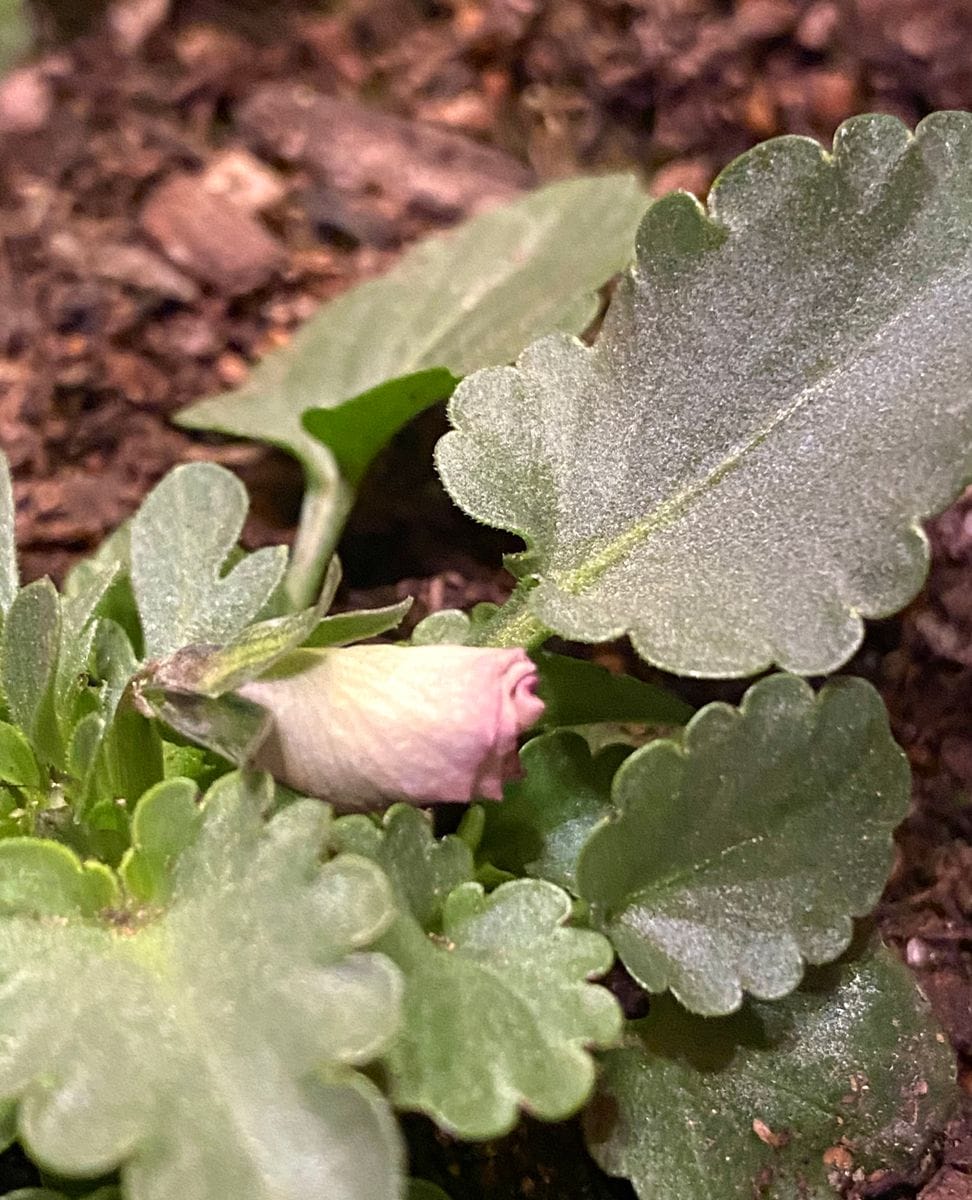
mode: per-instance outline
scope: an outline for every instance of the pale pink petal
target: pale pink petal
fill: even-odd
[[[342,811],[380,808],[396,801],[430,804],[501,798],[504,781],[519,776],[518,737],[542,715],[543,704],[535,692],[538,672],[523,649],[484,649],[456,646],[398,647],[381,645],[299,651],[263,678],[240,688],[241,694],[265,707],[273,717],[272,728],[254,763],[301,793],[321,797]]]

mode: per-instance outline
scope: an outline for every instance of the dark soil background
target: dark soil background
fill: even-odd
[[[326,9],[256,0],[116,0],[84,29],[84,8],[53,3],[38,14],[44,54],[0,83],[0,440],[15,472],[18,534],[26,576],[62,573],[130,513],[153,482],[178,461],[212,457],[239,472],[255,495],[248,544],[289,539],[299,502],[300,474],[287,458],[262,448],[184,434],[167,423],[172,412],[203,395],[239,384],[256,358],[282,344],[321,300],[386,267],[407,241],[538,182],[590,170],[634,169],[656,195],[680,186],[703,195],[718,169],[755,142],[788,131],[829,139],[840,120],[860,111],[894,112],[911,125],[932,109],[972,107],[972,1],[960,0],[349,0]],[[972,1089],[972,714],[972,495],[931,524],[934,566],[924,594],[898,619],[876,625],[852,668],[880,685],[915,772],[915,810],[901,831],[901,859],[880,912],[883,930],[917,973],[958,1053],[960,1092]],[[435,483],[429,455],[444,418],[424,417],[376,467],[343,548],[348,598],[367,604],[416,593],[417,613],[501,596],[508,583],[497,565],[504,540],[461,519]],[[529,1123],[501,1144],[453,1147],[420,1119],[407,1121],[418,1169],[453,1187],[459,1200],[573,1200],[634,1195],[584,1162],[573,1125],[544,1128]],[[972,1123],[960,1117],[910,1174],[846,1180],[845,1195],[887,1200],[972,1198]],[[694,684],[696,701],[717,692]]]

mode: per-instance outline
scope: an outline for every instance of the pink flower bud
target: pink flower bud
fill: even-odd
[[[541,716],[544,705],[535,693],[537,669],[523,650],[440,646],[401,647],[385,645],[366,645],[295,652],[263,677],[240,688],[240,694],[265,708],[273,718],[270,732],[253,762],[302,794],[323,798],[340,811],[379,809],[399,800],[419,805],[502,798],[503,782],[519,776],[518,737]]]

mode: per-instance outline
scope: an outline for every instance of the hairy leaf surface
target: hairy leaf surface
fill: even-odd
[[[893,613],[919,589],[929,553],[918,521],[943,508],[968,480],[972,460],[972,114],[933,114],[912,135],[891,116],[854,117],[837,131],[832,156],[808,138],[784,137],[755,148],[726,169],[713,187],[706,210],[686,194],[673,194],[650,207],[639,232],[637,263],[619,287],[593,350],[562,334],[532,344],[514,367],[483,371],[462,382],[450,406],[456,430],[439,442],[439,469],[454,499],[475,518],[525,536],[536,582],[490,633],[492,640],[512,644],[545,629],[585,642],[628,634],[645,659],[684,674],[738,677],[775,663],[801,674],[825,673],[847,660],[861,641],[863,617]]]
[[[708,1020],[686,1012],[668,995],[654,1000],[648,1017],[631,1025],[623,1047],[605,1054],[600,1090],[585,1118],[588,1145],[597,1161],[610,1174],[628,1176],[641,1200],[830,1200],[853,1171],[905,1168],[941,1127],[955,1101],[953,1052],[935,1027],[908,971],[880,946],[862,957],[811,971],[801,989],[774,1005],[751,1000],[734,1016]]]
[[[263,827],[254,799],[238,776],[229,776],[209,793],[196,840],[178,852],[157,795],[143,802],[157,812],[135,815],[139,854],[151,849],[157,870],[170,869],[165,907],[128,907],[104,867],[83,866],[62,845],[23,839],[0,841],[0,966],[4,1002],[0,1014],[0,1097],[19,1100],[19,1132],[35,1161],[59,1176],[96,1176],[120,1167],[127,1200],[304,1200],[311,1194],[350,1200],[398,1200],[401,1158],[390,1115],[374,1088],[352,1068],[379,1055],[394,1032],[399,996],[399,975],[383,956],[361,951],[386,927],[393,913],[388,885],[373,863],[347,855],[319,864],[328,818],[324,806],[298,801]]]
[[[471,872],[471,855],[462,840],[452,837],[436,842],[421,812],[399,805],[388,812],[383,830],[361,815],[342,818],[334,825],[341,844],[376,858],[389,874],[405,909],[376,945],[400,967],[405,977],[402,1030],[384,1057],[394,1101],[400,1107],[422,1111],[463,1138],[497,1137],[513,1128],[522,1107],[547,1120],[568,1117],[584,1103],[593,1085],[594,1067],[588,1048],[613,1043],[620,1029],[620,1012],[610,992],[586,981],[608,970],[612,957],[608,943],[598,933],[566,927],[572,910],[567,894],[544,880],[516,880],[487,895],[477,883],[463,881]]]
[[[682,742],[657,741],[634,753],[618,771],[612,794],[617,813],[594,831],[581,852],[577,873],[580,895],[588,900],[630,972],[650,991],[672,990],[690,1010],[708,1015],[725,1014],[740,1006],[744,990],[766,999],[781,997],[798,986],[806,963],[824,963],[844,952],[852,936],[851,917],[867,914],[879,898],[893,859],[892,831],[906,813],[910,789],[908,763],[890,735],[886,712],[877,691],[863,681],[845,676],[829,683],[818,696],[798,677],[777,675],[751,686],[739,710],[722,703],[709,704],[687,725]]]
[[[282,546],[262,549],[245,557],[224,574],[225,563],[235,549],[249,505],[244,487],[234,475],[215,464],[198,463],[177,467],[147,496],[133,522],[131,532],[131,573],[144,635],[146,657],[160,658],[194,642],[225,643],[255,619],[281,581],[288,551]]]

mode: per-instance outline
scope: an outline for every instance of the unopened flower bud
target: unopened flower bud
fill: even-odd
[[[419,805],[501,798],[504,781],[519,776],[518,737],[541,716],[544,704],[535,694],[538,672],[522,649],[485,649],[457,646],[419,646],[360,645],[343,648],[298,650],[261,678],[239,689],[240,694],[265,708],[272,716],[271,728],[253,763],[297,791],[329,801],[339,811],[379,809],[399,800]]]

